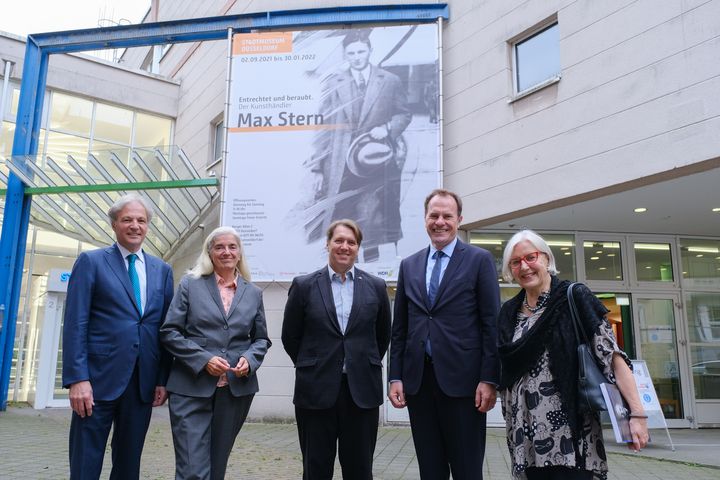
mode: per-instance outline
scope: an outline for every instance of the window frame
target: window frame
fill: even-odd
[[[517,50],[519,45],[533,38],[554,27],[559,27],[559,22],[555,14],[532,27],[515,36],[508,41],[510,51],[511,65],[510,71],[512,86],[512,95],[510,103],[556,83],[558,83],[562,77],[562,70],[560,62],[558,62],[558,72],[554,75],[538,83],[532,85],[520,91],[518,74],[519,74]],[[560,44],[558,40],[558,57]]]
[[[210,124],[212,125],[211,133],[211,140],[212,150],[210,160],[206,166],[206,172],[221,164],[223,160],[223,150],[225,149],[226,135],[223,115],[218,119]],[[218,134],[219,130],[222,137],[220,145],[220,152],[217,151],[218,145]]]

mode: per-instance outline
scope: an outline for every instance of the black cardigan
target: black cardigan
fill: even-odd
[[[525,295],[524,290],[511,299],[504,303],[499,314],[498,326],[499,330],[499,352],[501,364],[501,377],[499,389],[503,390],[509,388],[533,368],[545,350],[549,352],[549,369],[559,393],[563,409],[567,414],[569,424],[576,441],[580,438],[581,423],[577,406],[577,382],[578,376],[577,343],[566,295],[571,281],[561,281],[553,275],[551,282],[550,296],[544,311],[529,331],[514,343],[512,339],[517,321],[517,315]],[[573,290],[575,300],[583,327],[588,338],[592,338],[598,331],[608,310],[584,284],[577,284]]]

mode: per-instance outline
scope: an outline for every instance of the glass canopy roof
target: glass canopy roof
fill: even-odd
[[[10,170],[26,184],[26,193],[33,195],[31,221],[34,225],[72,237],[78,240],[101,246],[115,242],[106,211],[119,196],[134,191],[144,196],[154,208],[154,215],[144,246],[153,255],[168,258],[188,235],[192,233],[206,213],[219,199],[217,178],[202,178],[179,147],[159,147],[152,149],[127,149],[101,150],[88,153],[70,153],[59,156],[49,155],[36,161],[34,157],[14,157],[6,159],[6,165],[0,165],[0,182],[6,187]],[[5,192],[2,191],[1,207],[4,211]]]

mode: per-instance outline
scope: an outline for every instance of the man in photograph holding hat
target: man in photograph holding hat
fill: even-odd
[[[324,132],[318,139],[316,153],[312,160],[311,169],[314,174],[315,201],[325,203],[317,218],[306,224],[309,240],[316,240],[335,218],[355,218],[365,234],[363,257],[365,264],[379,259],[379,245],[398,242],[402,237],[400,210],[400,180],[406,149],[402,134],[411,121],[412,115],[407,104],[407,91],[397,76],[369,62],[372,49],[368,30],[352,30],[342,39],[343,55],[348,68],[330,77],[327,81],[321,112],[326,124],[343,125],[347,127]]]

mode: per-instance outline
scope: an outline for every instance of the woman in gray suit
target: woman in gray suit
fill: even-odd
[[[271,343],[268,337],[261,290],[251,283],[240,240],[235,230],[229,227],[219,227],[209,234],[203,245],[203,249],[195,265],[181,280],[160,332],[161,340],[174,359],[167,387],[170,396],[169,407],[176,461],[176,479],[223,479],[231,449],[248,413],[254,395],[258,390],[257,372]]]

